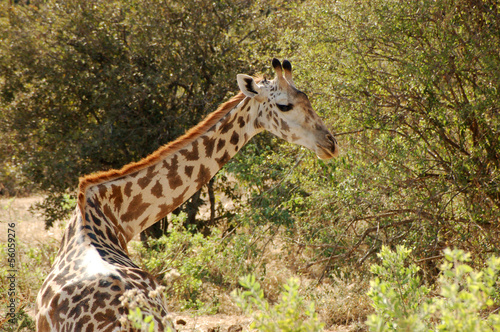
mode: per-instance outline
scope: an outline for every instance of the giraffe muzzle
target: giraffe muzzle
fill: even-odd
[[[317,145],[318,149],[316,153],[320,159],[324,160],[333,158],[334,157],[338,156],[339,152],[339,148],[338,144],[336,140],[332,134],[329,133],[325,135],[325,139],[323,143]]]

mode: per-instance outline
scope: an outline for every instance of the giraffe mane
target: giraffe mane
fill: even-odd
[[[211,128],[222,118],[228,113],[246,97],[241,91],[226,102],[222,104],[213,112],[206,116],[206,118],[175,140],[161,147],[154,152],[139,161],[130,163],[124,166],[120,169],[114,169],[106,171],[97,172],[80,178],[78,189],[78,205],[82,214],[84,214],[85,203],[86,199],[86,192],[89,187],[110,181],[135,173],[156,163],[167,156],[180,150],[195,140]]]

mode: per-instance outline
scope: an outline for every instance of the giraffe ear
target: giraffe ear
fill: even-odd
[[[237,78],[238,85],[241,91],[247,96],[251,98],[257,96],[260,92],[261,89],[258,87],[253,77],[243,74],[239,74],[238,73]]]

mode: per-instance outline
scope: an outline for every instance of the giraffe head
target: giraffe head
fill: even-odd
[[[273,59],[272,64],[276,74],[275,80],[269,81],[265,79],[259,82],[255,81],[253,77],[242,74],[237,75],[238,86],[247,97],[255,99],[259,104],[259,110],[256,125],[289,142],[301,145],[313,151],[321,159],[329,159],[338,155],[338,144],[334,137],[314,110],[306,94],[295,88],[292,78],[292,68],[289,60],[284,60],[283,66],[278,59]]]

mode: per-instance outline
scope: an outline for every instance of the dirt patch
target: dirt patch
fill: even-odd
[[[245,316],[231,315],[220,315],[220,314],[208,316],[201,316],[181,314],[172,314],[172,320],[179,331],[198,331],[223,332],[230,331],[234,332],[239,331],[249,331],[248,327],[251,322],[250,318]]]
[[[42,201],[44,197],[38,196],[22,198],[4,198],[0,199],[0,234],[6,234],[10,224],[15,224],[14,228],[16,232],[17,240],[23,243],[46,243],[55,241],[60,242],[63,232],[63,227],[60,223],[47,231],[41,217],[35,213],[31,213],[30,209],[33,205]],[[5,237],[0,237],[0,243],[3,243],[8,239]]]
[[[246,316],[234,315],[221,315],[219,314],[207,316],[201,316],[181,314],[172,314],[171,316],[177,330],[181,332],[228,332],[251,331],[249,327],[252,321],[252,319]],[[327,330],[324,332],[347,332],[356,330],[355,325],[350,326],[337,326]]]

